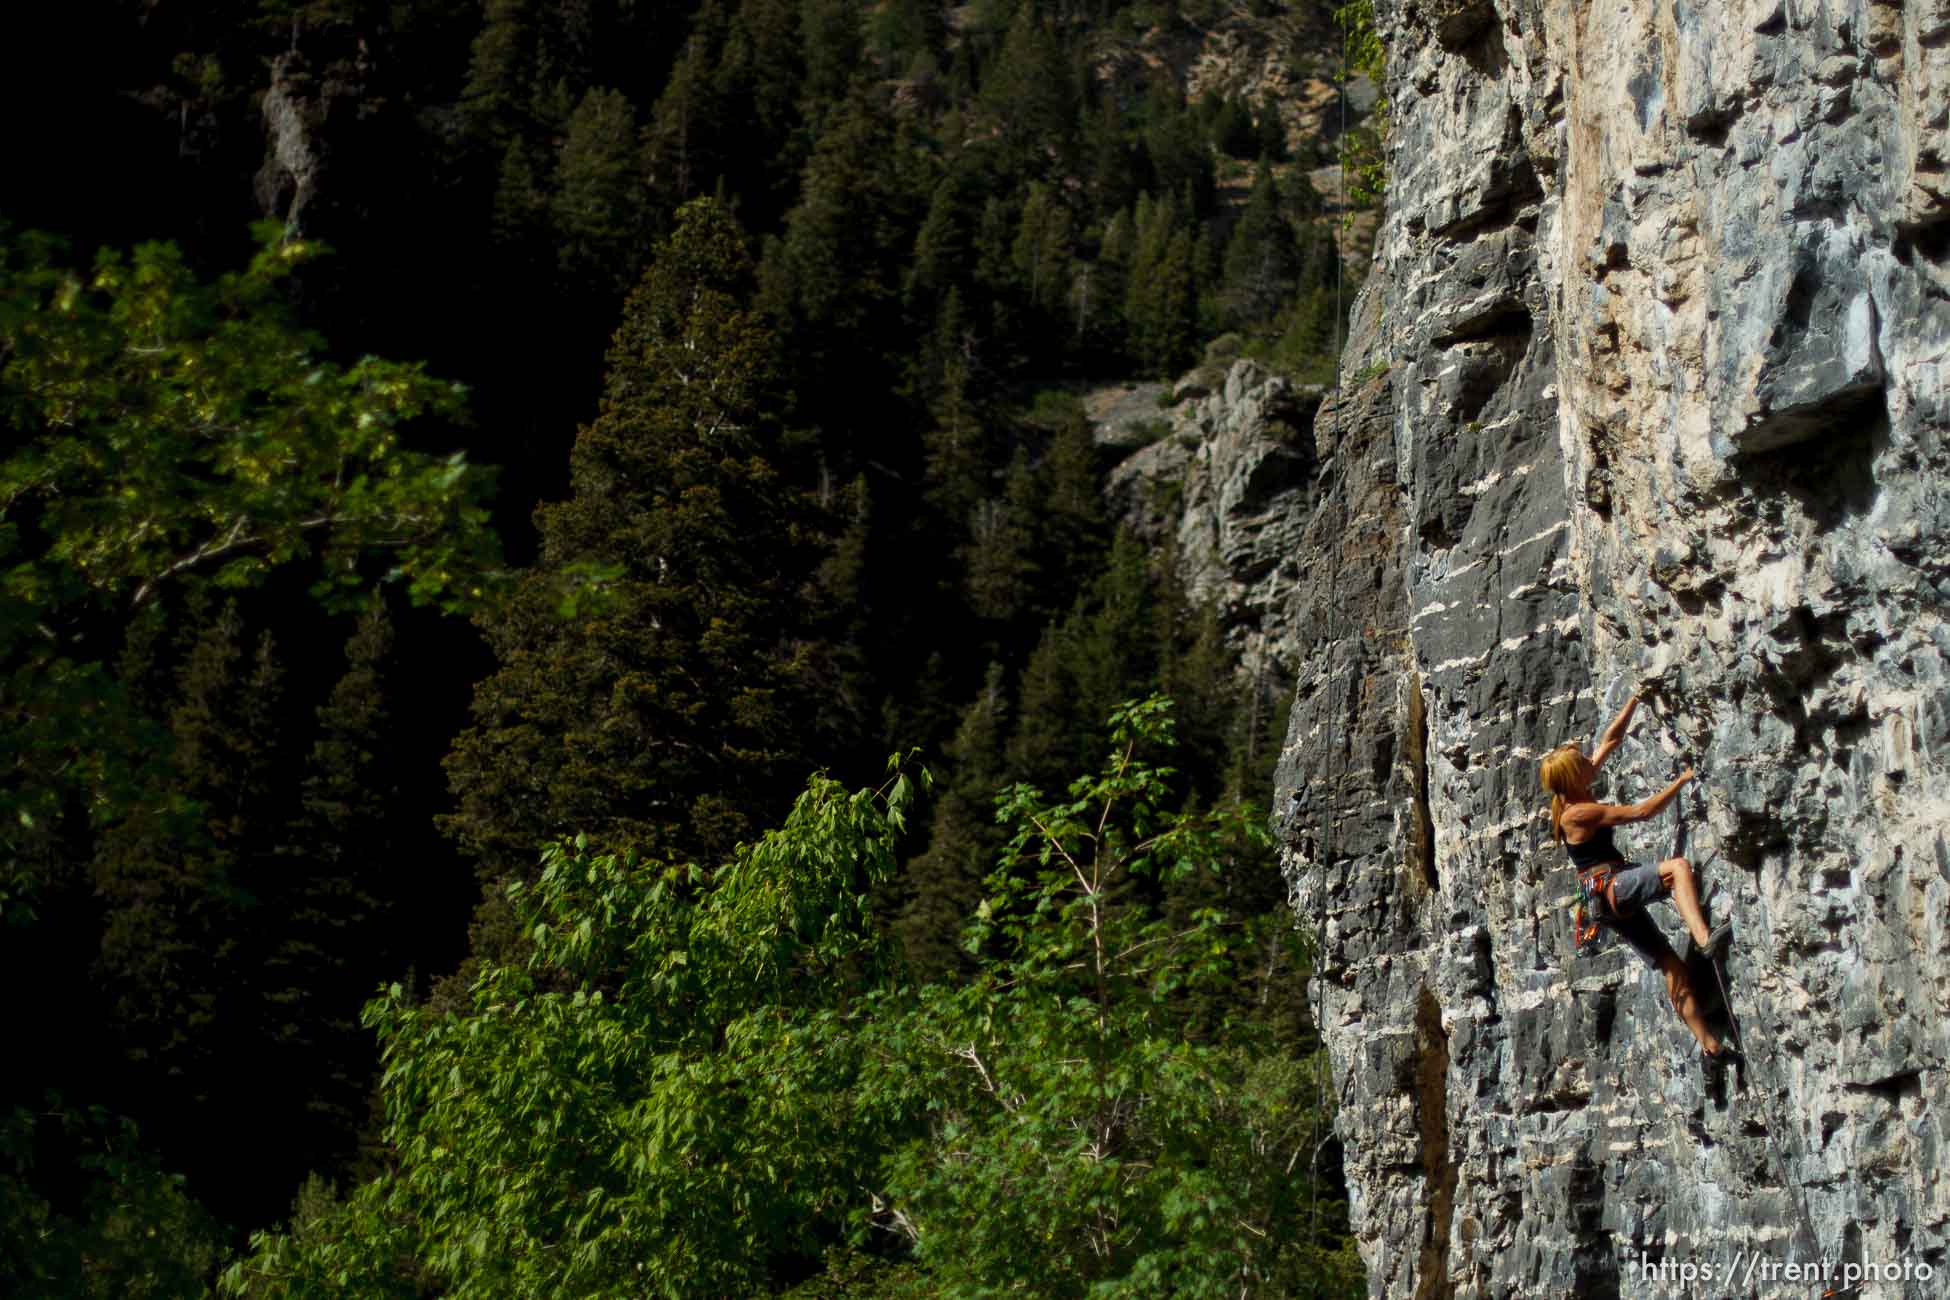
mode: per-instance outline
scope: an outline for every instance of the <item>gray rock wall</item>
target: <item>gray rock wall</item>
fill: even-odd
[[[1309,546],[1304,532],[1315,515],[1319,464],[1310,428],[1321,393],[1299,389],[1251,361],[1240,360],[1210,376],[1202,369],[1178,383],[1179,402],[1164,416],[1152,402],[1148,420],[1165,424],[1162,435],[1126,457],[1110,474],[1105,491],[1111,512],[1128,528],[1166,553],[1191,598],[1216,605],[1243,678],[1259,684],[1263,692],[1285,699],[1298,657],[1297,630],[1308,622],[1301,612]],[[1087,405],[1099,407],[1098,439],[1113,444],[1122,439],[1115,406],[1094,400]]]
[[[1354,1218],[1376,1296],[1820,1295],[1783,1275],[1790,1262],[1906,1270],[1853,1294],[1925,1298],[1950,1294],[1950,1181],[1944,1177],[1950,1043],[1950,690],[1950,535],[1950,215],[1944,167],[1950,94],[1950,4],[1787,0],[1707,6],[1381,0],[1393,115],[1389,208],[1341,383],[1315,419],[1316,472],[1291,606],[1298,682],[1279,789],[1297,916],[1324,940],[1316,991],[1336,1068]],[[1634,682],[1657,688],[1604,787],[1619,802],[1650,794],[1685,760],[1704,773],[1677,811],[1620,835],[1636,858],[1688,852],[1738,935],[1724,974],[1751,1060],[1745,1072],[1709,1079],[1658,983],[1621,944],[1578,954],[1568,932],[1569,869],[1549,838],[1535,762],[1559,740],[1592,737]]]

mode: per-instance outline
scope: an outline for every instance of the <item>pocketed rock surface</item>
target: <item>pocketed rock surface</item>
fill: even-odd
[[[1334,1065],[1352,1213],[1375,1297],[1820,1295],[1783,1275],[1789,1262],[1888,1270],[1853,1294],[1921,1299],[1950,1294],[1950,780],[1950,627],[1950,2],[1807,0],[1659,5],[1377,0],[1377,28],[1389,35],[1390,183],[1387,212],[1340,382],[1314,417],[1306,518],[1291,525],[1282,635],[1298,679],[1276,797],[1297,920],[1323,943],[1315,989]],[[1722,971],[1748,1067],[1709,1077],[1657,978],[1620,942],[1576,950],[1568,923],[1573,874],[1549,835],[1536,761],[1560,740],[1592,739],[1635,684],[1650,692],[1631,737],[1605,770],[1600,796],[1624,803],[1651,795],[1686,762],[1703,773],[1673,811],[1618,834],[1636,860],[1688,854],[1736,935]],[[1653,917],[1680,947],[1678,914],[1659,904]],[[1695,964],[1695,980],[1718,1001],[1712,968]]]

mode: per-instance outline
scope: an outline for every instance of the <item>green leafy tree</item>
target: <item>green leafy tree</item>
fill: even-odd
[[[710,872],[595,852],[586,840],[548,848],[535,884],[511,893],[533,960],[483,963],[463,1008],[444,1014],[391,991],[366,1012],[384,1044],[390,1171],[334,1205],[314,1201],[291,1234],[260,1234],[222,1281],[227,1293],[274,1300],[431,1292],[458,1297],[760,1294],[803,1280],[798,1296],[841,1294],[845,1277],[877,1294],[1358,1295],[1358,1279],[1336,1207],[1312,1214],[1308,1182],[1291,1171],[1323,1131],[1310,1099],[1325,1061],[1271,1055],[1253,1022],[1209,1024],[1188,1013],[1188,994],[1233,980],[1260,954],[1241,918],[1212,905],[1170,920],[1147,900],[1171,883],[1228,869],[1238,847],[1264,837],[1259,814],[1243,804],[1178,813],[1166,702],[1153,697],[1115,712],[1109,762],[1054,799],[1018,785],[997,801],[1006,841],[963,937],[980,962],[966,980],[914,987],[872,905],[895,871],[894,847],[919,783],[891,763],[887,785],[851,794],[816,777],[782,824]]]
[[[1349,199],[1358,206],[1376,206],[1387,191],[1388,102],[1385,96],[1387,51],[1376,24],[1372,0],[1354,0],[1335,9],[1335,21],[1343,34],[1345,63],[1354,71],[1369,78],[1381,93],[1359,126],[1342,138],[1340,149],[1342,164],[1350,178]]]
[[[894,951],[872,920],[871,894],[892,876],[893,846],[916,793],[909,775],[895,769],[883,789],[849,794],[828,779],[815,778],[779,828],[744,846],[714,873],[594,852],[585,838],[546,850],[534,886],[513,891],[533,962],[484,963],[460,1016],[410,1005],[397,986],[366,1013],[385,1046],[387,1135],[397,1172],[365,1187],[298,1236],[262,1236],[223,1280],[231,1294],[282,1297],[402,1293],[401,1259],[446,1295],[466,1297],[756,1294],[839,1235],[860,1200],[860,1177],[884,1146],[886,1125],[916,1099],[864,1104],[855,1089],[871,1044],[854,1033],[868,991],[886,981]]]
[[[1304,1229],[1308,1187],[1289,1172],[1320,1136],[1307,1092],[1324,1060],[1279,1060],[1250,1020],[1198,1028],[1183,1015],[1187,995],[1228,984],[1256,954],[1240,917],[1210,906],[1169,921],[1141,902],[1148,891],[1199,875],[1223,875],[1242,847],[1265,837],[1253,808],[1231,803],[1198,815],[1171,812],[1176,773],[1161,762],[1172,741],[1167,701],[1156,696],[1112,713],[1110,761],[1054,799],[1024,785],[1003,792],[996,812],[1011,834],[965,937],[970,950],[993,954],[968,981],[924,987],[874,1032],[889,1048],[861,1088],[867,1099],[918,1094],[928,1098],[928,1131],[901,1144],[883,1164],[877,1195],[880,1223],[908,1238],[936,1294],[1184,1296],[1294,1295],[1312,1278],[1325,1294],[1359,1294],[1351,1253],[1335,1238],[1312,1239]]]
[[[88,275],[60,266],[50,241],[27,236],[0,243],[0,415],[13,443],[0,465],[0,671],[15,684],[0,704],[0,909],[12,916],[35,890],[63,834],[116,819],[163,738],[115,678],[110,659],[131,621],[165,596],[258,586],[276,571],[307,571],[328,608],[354,607],[377,576],[369,562],[383,558],[414,599],[464,607],[479,600],[499,559],[484,504],[488,478],[463,460],[409,451],[402,435],[415,419],[457,416],[464,394],[413,365],[367,358],[347,368],[322,358],[322,341],[292,324],[281,297],[282,279],[320,251],[264,229],[264,247],[244,271],[199,284],[173,246],[149,243],[128,256],[104,251]]]

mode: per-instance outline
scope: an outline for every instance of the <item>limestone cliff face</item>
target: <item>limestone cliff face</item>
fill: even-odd
[[[1390,45],[1391,195],[1341,384],[1314,420],[1316,478],[1292,635],[1301,652],[1279,791],[1297,916],[1324,943],[1316,991],[1335,1063],[1354,1216],[1376,1296],[1820,1295],[1769,1268],[1814,1261],[1904,1270],[1852,1294],[1918,1298],[1950,1294],[1950,780],[1950,450],[1950,3],[1772,0],[1610,6],[1527,0],[1377,0]],[[1577,953],[1567,925],[1572,875],[1549,836],[1535,763],[1560,740],[1590,739],[1634,683],[1656,688],[1600,792],[1621,802],[1652,793],[1686,760],[1704,777],[1664,818],[1619,833],[1634,858],[1689,854],[1737,934],[1724,976],[1750,1060],[1744,1072],[1709,1078],[1658,982],[1622,944]],[[1680,1265],[1714,1269],[1712,1281],[1682,1283]],[[1653,915],[1677,941],[1678,916],[1662,904]]]
[[[1304,558],[1313,550],[1306,529],[1316,515],[1317,460],[1309,428],[1320,399],[1319,389],[1300,389],[1249,360],[1188,374],[1174,389],[1178,400],[1167,417],[1152,409],[1134,421],[1118,408],[1095,412],[1099,439],[1113,445],[1128,438],[1128,423],[1135,422],[1156,437],[1115,466],[1105,488],[1111,511],[1125,526],[1170,556],[1178,577],[1194,600],[1216,606],[1242,676],[1283,701],[1292,682],[1300,647],[1294,631],[1305,622],[1298,612],[1308,578]],[[1147,384],[1127,406],[1143,407]]]

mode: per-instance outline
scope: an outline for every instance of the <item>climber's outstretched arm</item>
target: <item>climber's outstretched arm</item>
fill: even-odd
[[[1646,820],[1658,815],[1677,795],[1682,787],[1697,775],[1690,767],[1660,792],[1638,803],[1627,805],[1584,803],[1565,809],[1563,816],[1564,825],[1587,827],[1591,829],[1628,824]]]
[[[1639,702],[1636,692],[1625,704],[1617,716],[1604,731],[1592,755],[1593,768],[1602,766],[1608,756],[1623,740],[1628,726]]]

